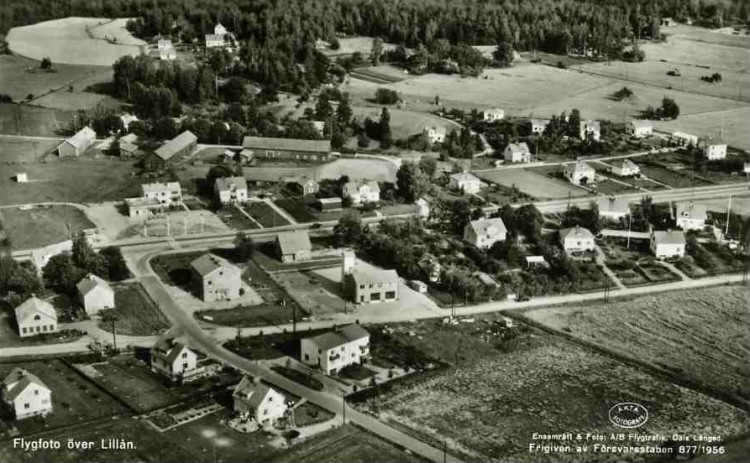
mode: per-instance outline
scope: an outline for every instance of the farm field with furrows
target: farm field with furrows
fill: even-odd
[[[750,324],[750,291],[744,286],[726,286],[640,297],[634,301],[620,301],[605,305],[570,306],[527,311],[525,316],[556,329],[563,330],[577,337],[618,351],[669,370],[677,375],[686,377],[726,393],[737,396],[750,403],[750,334],[747,329]]]
[[[410,323],[398,339],[432,356],[460,366],[436,374],[422,381],[397,385],[361,407],[376,412],[380,418],[437,446],[447,442],[449,450],[466,461],[492,461],[535,462],[560,461],[562,455],[529,453],[528,446],[532,442],[532,433],[580,432],[609,433],[614,429],[608,419],[607,410],[619,402],[637,402],[649,409],[649,421],[637,431],[642,434],[671,433],[710,433],[730,436],[750,430],[750,418],[743,412],[725,403],[656,378],[636,369],[560,338],[522,324],[503,336],[492,335],[492,325],[480,320],[473,324],[443,325],[436,322]],[[576,461],[611,462],[637,461],[625,455],[588,455]]]

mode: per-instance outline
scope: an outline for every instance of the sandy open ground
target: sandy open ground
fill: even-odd
[[[10,50],[14,53],[34,59],[40,60],[45,57],[49,57],[54,63],[109,66],[122,56],[129,55],[136,56],[141,54],[141,50],[145,43],[134,38],[123,39],[124,34],[118,22],[113,26],[107,26],[111,33],[118,37],[118,41],[123,41],[129,44],[113,44],[104,39],[91,38],[86,31],[87,27],[99,26],[111,22],[106,18],[92,18],[70,17],[11,29],[6,37]]]

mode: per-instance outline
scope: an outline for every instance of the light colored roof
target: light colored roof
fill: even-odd
[[[528,264],[537,264],[546,263],[546,259],[541,255],[537,255],[533,256],[526,256],[525,258]]]
[[[582,121],[580,122],[580,126],[581,128],[585,128],[587,130],[592,130],[599,131],[600,129],[600,121],[596,120],[585,120],[587,121]]]
[[[246,136],[243,140],[242,147],[250,149],[281,150],[296,151],[303,151],[320,153],[324,152],[327,153],[330,151],[330,141],[326,140],[311,140],[283,138],[257,137]]]
[[[35,375],[24,369],[15,366],[4,379],[2,383],[3,388],[7,391],[3,397],[7,402],[13,402],[29,385],[34,384],[49,391],[50,389]]]
[[[329,350],[363,338],[369,337],[369,333],[358,324],[350,324],[336,331],[332,331],[310,338],[305,338],[308,340],[313,342],[320,350]]]
[[[640,169],[639,166],[629,159],[620,159],[612,162],[611,165],[616,168],[623,169],[627,168],[631,169],[633,168]]]
[[[96,134],[92,128],[85,126],[75,134],[71,137],[66,140],[69,143],[78,148],[84,146],[91,144],[91,142],[95,140]]]
[[[547,119],[531,119],[531,124],[534,126],[545,126],[549,124],[551,120]]]
[[[675,208],[677,218],[687,218],[703,220],[705,221],[707,218],[707,208],[705,204],[689,202],[683,202],[677,204]]]
[[[662,244],[686,244],[685,236],[683,232],[678,230],[671,230],[669,231],[653,231],[653,239],[657,245]]]
[[[233,397],[247,404],[250,409],[255,410],[264,402],[269,395],[276,395],[281,396],[283,401],[283,396],[278,392],[272,388],[260,382],[255,382],[247,376],[244,376],[233,392]]]
[[[380,188],[378,182],[373,180],[369,180],[371,181],[357,182],[351,181],[346,183],[344,186],[343,191],[346,196],[359,193],[361,188],[366,187],[373,191],[380,192]]]
[[[153,183],[145,184],[141,184],[143,194],[144,196],[150,193],[170,192],[177,191],[181,191],[181,187],[179,182],[168,182],[164,183],[158,182]]]
[[[19,324],[37,314],[40,314],[57,322],[57,314],[54,307],[49,303],[33,296],[14,309],[17,322]]]
[[[307,231],[299,230],[301,231],[296,231],[281,233],[277,234],[277,242],[283,255],[296,253],[302,251],[310,251],[312,248],[308,233]]]
[[[155,154],[164,160],[168,160],[178,152],[182,150],[191,144],[197,142],[197,138],[191,131],[183,131],[180,135],[165,143],[159,148],[155,150]]]
[[[506,233],[507,230],[502,218],[497,217],[497,218],[475,220],[470,222],[469,225],[475,232],[479,236],[493,236]]]
[[[727,143],[722,138],[718,137],[707,137],[702,140],[703,141],[705,146],[717,146],[726,145]]]
[[[158,199],[154,198],[135,197],[133,198],[125,198],[124,200],[128,207],[140,207],[159,206],[162,204]]]
[[[483,111],[484,113],[495,114],[504,114],[504,110],[499,108],[491,108]]]
[[[434,131],[438,134],[444,134],[447,132],[447,128],[444,126],[425,126],[422,131]]]
[[[301,175],[303,176],[296,177],[292,179],[291,183],[294,183],[303,186],[313,183],[313,184],[317,183],[315,180],[305,175]]]
[[[247,157],[249,158],[253,156],[253,152],[250,150],[246,149],[242,149],[239,154],[240,154],[241,157]]]
[[[652,121],[646,120],[642,120],[634,119],[629,122],[633,127],[638,128],[651,128],[653,125]]]
[[[561,240],[565,241],[569,238],[582,239],[594,239],[594,235],[587,229],[583,227],[573,227],[569,228],[560,230],[560,234]]]
[[[220,34],[206,34],[205,36],[205,40],[206,42],[211,41],[223,41],[224,37],[224,35]]]
[[[462,172],[460,173],[453,174],[449,177],[459,183],[469,182],[480,182],[480,179],[478,178],[472,174],[467,172]]]
[[[355,267],[350,275],[357,284],[371,284],[394,283],[398,282],[398,273],[394,270],[384,270],[371,267]]]
[[[499,285],[491,276],[484,272],[475,272],[474,275],[478,279],[486,286],[491,287],[498,287]]]
[[[600,212],[622,213],[626,214],[630,212],[629,203],[626,199],[622,198],[617,198],[613,199],[607,198],[602,198],[597,201],[597,205]]]
[[[76,286],[80,294],[84,296],[99,287],[104,288],[110,292],[112,292],[112,288],[110,286],[106,281],[99,277],[91,273],[90,273],[78,282]]]
[[[201,277],[205,277],[218,269],[223,268],[240,271],[239,269],[227,261],[227,260],[210,253],[206,253],[191,262],[190,265]]]
[[[586,163],[584,162],[580,162],[580,161],[573,164],[569,164],[565,166],[566,170],[570,170],[570,166],[572,165],[573,167],[573,172],[595,173],[595,169]]]
[[[228,191],[232,189],[232,187],[237,190],[247,189],[247,183],[245,177],[229,177],[227,178],[216,178],[216,185],[219,191]]]
[[[530,152],[528,146],[526,142],[522,142],[518,143],[511,143],[506,147],[513,153],[528,153]]]
[[[138,136],[132,133],[130,133],[122,137],[118,140],[122,143],[129,143],[131,144],[138,140]]]
[[[680,131],[674,131],[671,136],[678,138],[682,138],[697,139],[698,137],[689,133],[684,132]]]
[[[332,198],[321,198],[317,201],[321,204],[340,204],[342,200],[341,201],[341,198],[334,197],[330,197]]]

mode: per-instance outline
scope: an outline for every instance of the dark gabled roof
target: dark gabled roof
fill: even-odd
[[[256,137],[246,136],[243,140],[242,146],[246,149],[284,150],[289,151],[326,152],[330,152],[330,142],[327,140],[312,140],[284,138]]]
[[[247,180],[243,177],[231,177],[227,178],[216,178],[216,186],[219,191],[227,191],[231,190],[231,186],[234,185],[234,188],[238,190],[247,190]]]
[[[157,156],[164,160],[168,160],[178,152],[187,147],[191,144],[197,142],[197,138],[191,131],[186,131],[164,144],[154,152]]]
[[[358,340],[369,336],[368,332],[358,324],[352,324],[344,327],[337,331],[332,331],[310,338],[306,338],[306,340],[310,341],[316,345],[320,350],[327,350],[341,346],[350,342]]]
[[[190,262],[190,265],[202,278],[220,268],[225,268],[231,270],[240,270],[225,259],[209,253],[207,253]]]
[[[7,391],[3,398],[8,402],[13,402],[29,385],[34,384],[50,391],[49,387],[35,375],[22,368],[14,367],[4,379],[2,383],[3,388]],[[13,387],[8,387],[14,383]]]
[[[93,290],[98,287],[102,287],[106,289],[111,292],[113,290],[110,286],[106,281],[99,277],[90,273],[78,282],[76,286],[80,294],[84,296]]]

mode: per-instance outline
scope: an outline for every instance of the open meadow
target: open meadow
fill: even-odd
[[[544,175],[525,169],[515,169],[504,169],[482,172],[477,173],[477,176],[484,181],[498,184],[509,188],[515,186],[522,192],[528,195],[539,199],[546,198],[551,198],[556,199],[565,198],[569,195],[573,197],[580,197],[590,195],[587,191],[570,184],[563,180],[550,178]]]
[[[568,332],[577,337],[627,354],[642,361],[650,362],[679,376],[684,376],[727,394],[736,396],[750,404],[750,334],[747,329],[750,324],[750,291],[744,286],[726,286],[641,297],[633,301],[620,301],[606,305],[569,306],[525,311],[527,317],[551,327]]]
[[[61,139],[45,139],[29,140],[24,138],[9,136],[0,136],[0,163],[5,164],[22,164],[35,163],[42,159],[47,154],[53,151],[63,140]]]
[[[653,377],[637,369],[560,338],[523,325],[497,332],[492,317],[470,324],[446,325],[436,321],[411,323],[401,329],[398,339],[430,356],[459,366],[429,376],[422,381],[397,385],[361,407],[374,410],[381,418],[436,445],[447,442],[449,451],[468,461],[497,461],[534,462],[568,460],[561,454],[535,454],[528,451],[533,433],[586,432],[606,434],[613,430],[606,411],[615,404],[622,402],[638,402],[649,410],[649,420],[638,432],[644,434],[672,433],[677,430],[689,434],[710,433],[731,436],[750,430],[750,418],[743,412],[720,401]],[[587,454],[574,461],[640,461],[627,454]]]
[[[7,35],[8,48],[15,54],[38,60],[48,56],[55,63],[109,66],[121,57],[127,55],[136,56],[141,54],[145,43],[134,38],[125,39],[119,22],[106,31],[96,30],[97,26],[105,26],[113,20],[105,18],[68,17],[68,18],[46,21],[31,25],[12,28]],[[117,43],[112,43],[104,38],[104,34],[111,34],[118,38]],[[89,34],[88,28],[93,28],[96,33]]]
[[[96,228],[95,224],[88,219],[84,213],[75,207],[67,206],[43,206],[26,210],[22,210],[16,207],[4,208],[0,211],[0,218],[7,233],[11,244],[11,248],[15,250],[28,249],[49,245],[70,239],[72,235],[82,230]]]
[[[74,111],[48,108],[44,108],[37,106],[23,105],[17,106],[16,104],[0,103],[0,134],[17,135],[55,137],[59,137],[61,132],[69,127],[74,117]]]

